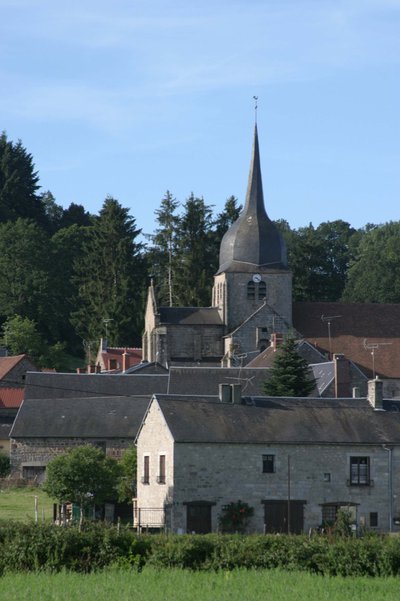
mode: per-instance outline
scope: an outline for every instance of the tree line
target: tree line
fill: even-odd
[[[155,231],[150,235],[144,236],[133,215],[113,197],[107,196],[99,213],[95,216],[73,202],[66,208],[60,207],[50,191],[40,192],[39,176],[34,167],[33,158],[20,142],[12,142],[4,132],[0,137],[0,315],[1,341],[12,353],[29,352],[39,364],[57,368],[65,367],[65,355],[82,356],[89,345],[98,345],[100,337],[107,335],[110,344],[120,346],[140,346],[147,286],[152,278],[155,283],[160,304],[172,306],[210,306],[213,276],[218,267],[219,246],[224,233],[237,218],[242,208],[235,196],[228,197],[221,213],[215,214],[212,206],[192,193],[182,204],[168,190],[155,213]],[[289,267],[293,272],[294,300],[362,302],[400,302],[400,222],[366,226],[358,230],[341,220],[292,229],[286,221],[280,220],[276,222],[288,245]]]

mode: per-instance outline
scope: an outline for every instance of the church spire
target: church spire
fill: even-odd
[[[264,268],[271,269],[287,269],[287,257],[286,246],[282,236],[265,211],[262,182],[259,148],[257,124],[255,124],[252,154],[245,205],[241,214],[224,236],[221,243],[220,252],[220,265],[218,273],[225,271],[242,271],[249,272]]]

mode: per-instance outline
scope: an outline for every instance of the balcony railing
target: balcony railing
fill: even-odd
[[[165,508],[142,508],[134,507],[133,524],[138,530],[147,529],[165,529]]]

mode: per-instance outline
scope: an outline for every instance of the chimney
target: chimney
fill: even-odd
[[[222,403],[235,404],[241,404],[241,390],[242,388],[240,384],[219,384],[219,398]]]
[[[130,354],[128,353],[126,347],[122,356],[122,371],[124,372],[128,371],[127,370],[130,366]]]
[[[383,410],[383,381],[377,377],[373,380],[368,380],[368,400],[372,407],[377,410]]]
[[[87,373],[90,374],[96,373],[96,366],[92,364],[89,364],[87,367]]]
[[[345,358],[344,354],[336,353],[333,356],[334,369],[335,385],[335,398],[348,398],[351,396],[350,379],[350,366],[349,361]]]
[[[271,345],[274,351],[275,352],[279,346],[283,344],[283,334],[281,333],[272,333],[271,336]]]
[[[242,388],[241,384],[232,384],[231,387],[231,402],[234,404],[241,404],[241,396]]]
[[[230,384],[221,384],[220,382],[219,387],[219,398],[220,402],[225,403],[230,403],[231,401],[231,391]]]

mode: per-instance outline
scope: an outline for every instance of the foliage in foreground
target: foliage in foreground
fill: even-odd
[[[76,527],[60,527],[48,524],[29,524],[7,523],[0,526],[0,573],[9,572],[47,570],[54,572],[65,570],[85,573],[116,565],[123,569],[141,569],[145,566],[159,569],[170,568],[197,570],[272,569],[297,570],[333,576],[400,576],[400,537],[395,537],[335,538],[319,536],[310,539],[302,536],[290,536],[192,535],[138,535],[125,528],[118,529],[100,524],[86,524],[80,533]]]
[[[376,601],[392,601],[398,597],[398,582],[396,578],[374,579],[364,577],[352,578],[323,578],[313,574],[295,572],[242,570],[211,572],[195,572],[186,570],[145,568],[141,571],[123,571],[116,569],[105,570],[99,573],[84,575],[73,573],[50,574],[46,573],[22,574],[9,574],[2,577],[0,598],[9,601],[30,601],[34,599],[53,601],[69,601],[73,599],[83,599],[87,601],[108,601],[113,598],[122,601],[217,601],[258,601],[263,598],[272,601],[358,601],[362,599],[372,599]]]

